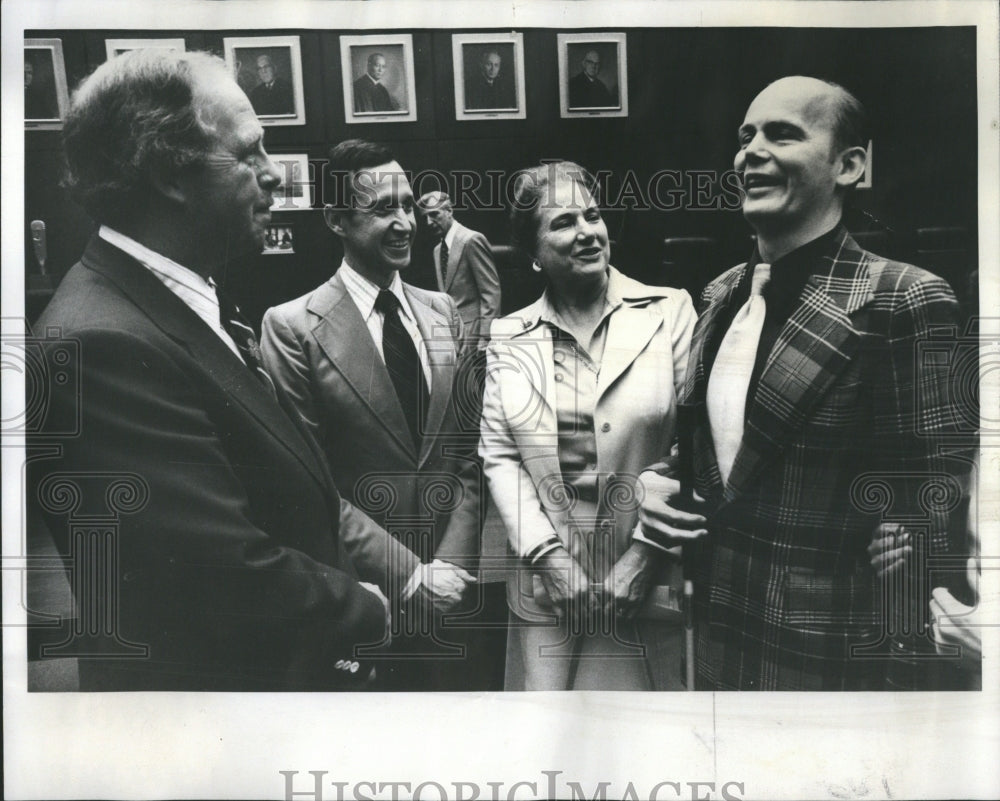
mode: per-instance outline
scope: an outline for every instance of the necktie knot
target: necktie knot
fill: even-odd
[[[388,315],[393,312],[399,309],[401,304],[395,294],[389,290],[384,289],[379,291],[375,301],[374,308],[384,315]]]
[[[756,265],[752,278],[751,287],[751,296],[758,296],[763,294],[763,289],[770,280],[771,272],[771,265],[764,263]]]

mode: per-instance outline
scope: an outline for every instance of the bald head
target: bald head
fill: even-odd
[[[821,120],[831,129],[834,147],[838,151],[851,147],[866,147],[869,136],[866,111],[858,99],[842,86],[836,83],[807,76],[788,76],[772,82],[758,95],[754,102],[763,97],[798,98],[806,104],[808,111],[817,122]]]

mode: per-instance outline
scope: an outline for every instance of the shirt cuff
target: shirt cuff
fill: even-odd
[[[531,549],[524,557],[525,561],[531,566],[535,566],[541,557],[561,546],[563,543],[557,536],[553,535]]]
[[[407,583],[404,587],[400,597],[403,602],[408,601],[417,591],[424,581],[424,571],[427,565],[420,563],[411,576]]]
[[[650,545],[663,552],[672,555],[679,559],[681,554],[681,545],[669,545],[658,540],[655,533],[647,534],[644,530],[642,524],[638,523],[635,528],[632,535],[632,539]]]

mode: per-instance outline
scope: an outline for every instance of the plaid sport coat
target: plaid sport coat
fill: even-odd
[[[704,404],[708,377],[703,359],[705,346],[747,267],[738,265],[708,284],[702,295],[683,398],[699,407],[694,436],[695,486],[710,503],[709,538],[695,563],[699,689],[860,689],[881,687],[883,660],[871,658],[884,638],[879,588],[866,551],[883,512],[909,509],[925,526],[928,548],[940,551],[946,544],[947,514],[930,510],[921,495],[927,478],[944,472],[934,438],[954,423],[946,364],[918,364],[918,344],[939,326],[954,325],[958,306],[947,283],[918,267],[886,260],[862,250],[842,227],[817,263],[769,355],[757,389],[747,408],[744,436],[727,483],[722,485]]]

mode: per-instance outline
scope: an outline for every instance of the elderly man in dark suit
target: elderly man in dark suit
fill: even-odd
[[[502,69],[502,56],[495,50],[487,50],[482,53],[476,74],[468,86],[466,93],[466,109],[471,110],[516,109],[516,96],[514,83]]]
[[[439,240],[433,251],[438,289],[450,295],[455,301],[464,326],[465,336],[472,341],[478,350],[485,350],[489,337],[490,326],[500,311],[500,283],[489,243],[484,235],[465,226],[455,220],[452,201],[445,192],[435,191],[424,195],[417,201],[428,227]]]
[[[388,112],[398,110],[398,104],[381,81],[386,69],[387,63],[383,53],[376,53],[369,54],[366,65],[366,72],[353,82],[354,109],[356,113]]]
[[[292,87],[288,80],[278,75],[272,58],[265,53],[256,58],[257,71],[259,82],[249,93],[249,99],[255,111],[258,115],[268,116],[294,114],[295,110]]]
[[[312,435],[280,408],[275,388],[263,370],[252,331],[234,303],[215,283],[229,263],[262,249],[279,173],[262,146],[262,129],[253,109],[221,60],[205,53],[138,50],[106,62],[78,90],[64,129],[69,187],[100,226],[79,262],[70,269],[38,323],[40,330],[59,335],[47,350],[49,370],[61,369],[61,342],[78,344],[79,395],[69,384],[51,383],[44,434],[59,447],[57,457],[34,462],[29,484],[60,547],[78,570],[88,562],[76,530],[80,518],[120,511],[110,572],[84,576],[75,586],[82,615],[96,602],[89,593],[96,581],[116,630],[95,640],[96,626],[84,625],[79,685],[86,690],[290,690],[359,687],[370,672],[357,648],[386,640],[388,601],[375,582],[388,586],[417,570],[417,559],[339,495]],[[400,572],[392,581],[385,576],[389,565]]]
[[[860,489],[871,473],[887,481],[897,511],[924,515],[919,498],[924,478],[946,472],[935,443],[953,423],[946,367],[917,364],[917,347],[934,327],[955,322],[956,300],[945,281],[919,268],[881,258],[860,248],[840,222],[845,198],[865,172],[867,134],[863,107],[845,88],[798,75],[773,82],[751,104],[740,128],[735,165],[745,185],[744,216],[758,233],[751,260],[717,277],[704,290],[691,350],[685,400],[696,407],[693,450],[696,490],[704,501],[687,506],[677,499],[678,482],[644,473],[647,494],[641,535],[666,547],[704,537],[700,558],[695,558],[698,687],[724,689],[854,690],[881,688],[884,659],[877,659],[881,632],[879,579],[869,562],[868,548],[879,535],[880,519],[868,509]],[[923,546],[932,554],[947,549],[947,515],[931,513]]]
[[[618,106],[617,93],[613,93],[599,76],[601,65],[601,58],[599,53],[595,50],[586,51],[581,63],[581,72],[569,80],[569,108],[606,108]]]
[[[262,349],[267,370],[327,453],[335,480],[345,494],[430,563],[423,587],[443,609],[458,609],[473,578],[479,553],[481,474],[476,454],[478,417],[471,419],[465,388],[456,386],[467,347],[455,302],[446,294],[427,291],[402,282],[399,271],[407,269],[416,228],[414,196],[402,167],[385,146],[360,140],[348,140],[331,149],[328,165],[346,192],[325,208],[327,224],[343,243],[343,259],[330,279],[308,294],[268,310],[262,326]],[[387,689],[458,689],[476,681],[475,672],[457,649],[462,635],[454,626],[451,630],[423,631],[393,640],[399,660],[383,673]],[[417,652],[437,659],[413,658]]]

